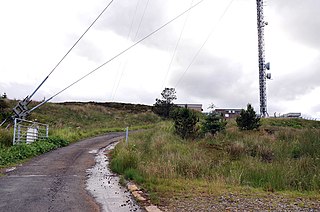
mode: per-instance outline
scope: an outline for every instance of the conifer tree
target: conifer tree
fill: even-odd
[[[242,109],[239,117],[236,118],[237,125],[240,130],[249,130],[258,129],[260,126],[260,118],[258,117],[257,116],[251,104],[248,104],[246,110]]]

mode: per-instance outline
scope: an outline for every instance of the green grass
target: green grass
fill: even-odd
[[[68,142],[62,139],[52,137],[44,141],[37,141],[31,144],[27,144],[23,143],[13,146],[9,147],[4,147],[0,149],[0,167],[5,167],[35,156],[39,155],[57,148],[65,146],[69,144]]]
[[[129,169],[133,169],[145,188],[153,193],[185,192],[185,186],[179,186],[181,182],[190,181],[187,187],[192,184],[196,186],[202,183],[208,188],[214,187],[227,189],[240,187],[245,188],[260,189],[264,191],[281,192],[298,192],[319,194],[320,188],[320,130],[317,122],[302,120],[285,120],[286,124],[280,119],[269,119],[264,121],[260,131],[239,131],[233,122],[229,123],[225,133],[194,140],[183,140],[173,133],[173,127],[171,122],[163,122],[154,128],[131,136],[129,146],[122,142],[115,149],[112,155],[111,168],[118,173],[123,174]],[[300,128],[295,127],[297,122],[302,124]],[[276,126],[279,121],[281,126]],[[203,192],[211,192],[209,189]],[[134,176],[130,178],[136,180]]]
[[[309,120],[294,118],[295,119],[281,118],[268,118],[266,119],[262,119],[263,126],[264,125],[274,126],[281,127],[287,127],[299,129],[305,128],[314,129],[320,129],[320,122],[318,121]]]

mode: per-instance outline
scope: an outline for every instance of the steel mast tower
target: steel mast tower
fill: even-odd
[[[259,66],[259,80],[260,100],[260,114],[262,117],[266,117],[268,115],[267,110],[267,103],[266,84],[266,80],[267,78],[271,79],[271,74],[266,74],[266,69],[270,70],[269,69],[270,65],[265,63],[265,53],[264,32],[264,28],[268,23],[264,21],[264,17],[263,6],[264,0],[257,0],[257,19],[258,39],[258,46]]]

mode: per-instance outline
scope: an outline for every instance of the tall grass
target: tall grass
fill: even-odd
[[[277,127],[265,124],[260,131],[239,131],[231,124],[224,133],[192,141],[182,140],[172,132],[172,122],[163,122],[155,128],[139,134],[131,136],[129,145],[121,143],[117,146],[113,154],[112,169],[119,173],[125,173],[126,169],[134,169],[139,177],[144,179],[145,184],[154,179],[176,179],[201,180],[233,186],[249,186],[257,188],[262,188],[269,191],[313,191],[318,192],[320,188],[320,129],[305,127],[300,129],[286,126]]]
[[[12,130],[8,130],[0,128],[0,148],[3,147],[7,147],[12,145],[13,136],[13,132]]]

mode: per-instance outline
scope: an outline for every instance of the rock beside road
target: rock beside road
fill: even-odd
[[[183,197],[183,196],[162,199],[166,203],[158,207],[163,211],[221,211],[307,211],[320,211],[320,199],[293,198],[285,197],[281,195],[271,193],[265,196],[259,197],[252,194],[241,194],[227,193],[222,195],[202,196]]]

